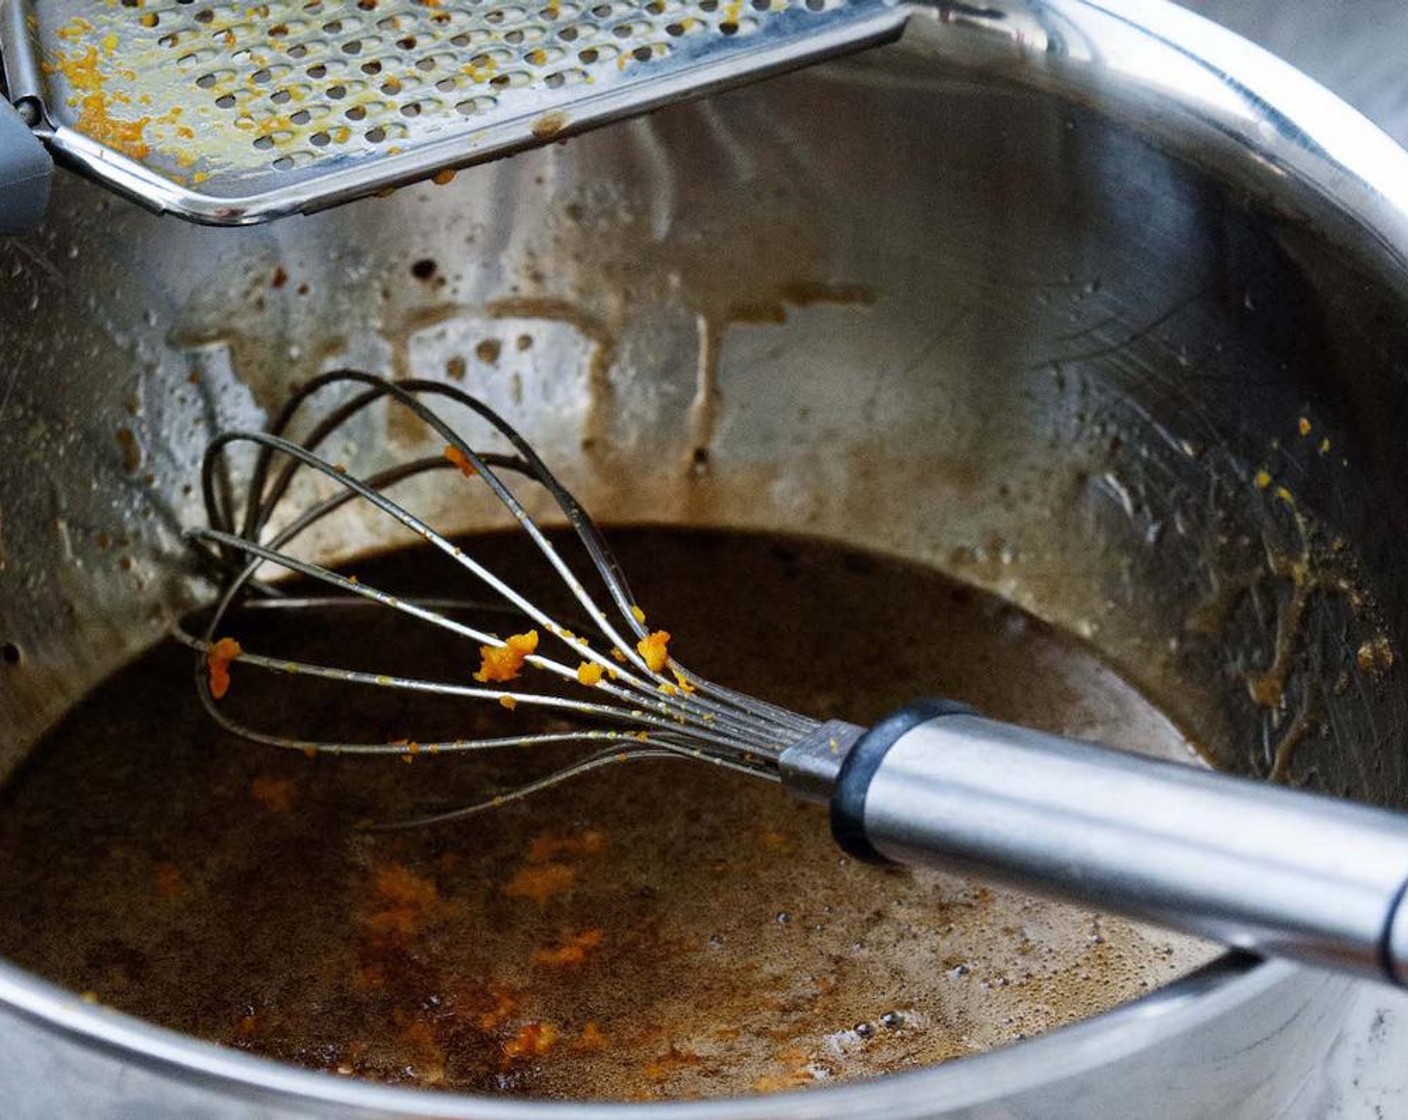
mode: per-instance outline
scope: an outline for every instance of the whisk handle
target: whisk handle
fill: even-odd
[[[956,705],[915,705],[860,735],[841,760],[831,798],[833,831],[842,846],[862,858],[939,866],[1140,918],[1267,956],[1282,957],[1408,986],[1408,816],[990,721]]]

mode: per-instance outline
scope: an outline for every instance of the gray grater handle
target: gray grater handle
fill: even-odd
[[[0,235],[24,234],[33,231],[41,221],[47,207],[53,170],[53,162],[43,145],[11,104],[0,97]]]

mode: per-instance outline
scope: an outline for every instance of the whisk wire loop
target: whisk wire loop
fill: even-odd
[[[497,609],[550,634],[582,661],[577,666],[532,648],[519,649],[511,680],[521,664],[596,693],[592,700],[497,684],[481,675],[479,685],[323,665],[239,649],[238,661],[267,672],[294,673],[345,683],[526,707],[609,725],[450,740],[420,746],[428,752],[472,751],[571,742],[613,745],[483,802],[411,823],[439,823],[494,807],[614,762],[667,757],[703,758],[730,769],[776,777],[776,758],[785,747],[816,730],[815,721],[717,685],[687,670],[671,657],[647,660],[645,645],[651,637],[621,569],[597,526],[522,435],[488,405],[453,385],[413,379],[394,382],[358,370],[338,370],[311,379],[280,409],[264,431],[227,431],[214,437],[200,467],[208,523],[187,535],[220,574],[221,592],[199,634],[180,629],[177,635],[197,652],[195,674],[199,698],[222,728],[257,743],[312,752],[406,754],[408,741],[365,743],[311,741],[257,730],[223,712],[209,686],[208,662],[231,613],[248,595],[275,606],[285,593],[278,583],[257,578],[266,564],[323,584],[341,593],[330,600],[288,599],[290,608],[333,602],[391,609],[489,649],[508,647],[509,639],[449,616],[441,601],[399,596],[287,551],[301,535],[352,502],[365,501],[448,557],[502,602]],[[480,479],[521,529],[585,615],[586,624],[569,627],[385,491],[419,475],[457,468]],[[446,456],[398,463],[360,479],[320,454],[319,448],[381,400],[408,410],[446,442]],[[541,487],[563,517],[615,611],[605,610],[507,482],[511,476]],[[477,448],[422,398],[433,395],[465,407],[509,445],[511,454]],[[351,385],[358,389],[315,418],[302,439],[291,436],[309,403],[326,389]],[[296,475],[310,469],[337,485],[303,509],[294,500]],[[246,486],[232,486],[228,451],[239,444],[255,448]]]

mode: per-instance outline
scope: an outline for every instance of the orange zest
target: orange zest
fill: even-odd
[[[583,1026],[579,1036],[569,1045],[572,1051],[580,1053],[594,1053],[606,1050],[610,1044],[608,1037],[600,1030],[595,1020],[587,1020]]]
[[[669,656],[667,646],[671,636],[669,632],[661,630],[653,632],[646,637],[637,642],[636,647],[645,662],[648,669],[653,672],[659,672],[666,664]]]
[[[506,682],[517,678],[526,658],[536,650],[539,639],[536,629],[522,634],[511,635],[502,646],[480,646],[481,667],[474,675],[474,679],[481,682]]]
[[[556,1042],[559,1032],[553,1024],[546,1022],[531,1022],[524,1025],[514,1038],[504,1043],[502,1048],[505,1058],[511,1061],[533,1057],[539,1057],[547,1053]]]
[[[533,963],[545,967],[562,969],[581,965],[585,962],[590,952],[600,946],[604,938],[602,929],[588,929],[566,940],[557,947],[537,950],[533,953]]]
[[[570,889],[576,881],[576,872],[571,868],[559,863],[544,863],[521,868],[502,888],[502,893],[508,898],[530,900],[542,905],[554,897]]]
[[[476,469],[465,454],[458,448],[452,445],[446,445],[443,451],[443,457],[455,466],[465,478],[471,478],[477,474]]]
[[[562,856],[578,857],[599,855],[606,849],[606,834],[599,830],[589,829],[580,833],[563,835],[545,832],[534,837],[530,843],[526,857],[528,863],[550,863]]]
[[[251,782],[250,793],[254,801],[271,812],[288,813],[292,811],[294,803],[294,782],[290,779],[283,779],[257,775]]]
[[[592,687],[600,683],[604,674],[604,668],[597,663],[584,661],[579,666],[576,673],[578,681],[585,686]]]
[[[238,641],[231,638],[221,638],[210,646],[206,653],[208,672],[208,687],[213,698],[217,700],[222,699],[228,692],[230,685],[230,674],[229,670],[231,663],[242,655],[243,651]]]

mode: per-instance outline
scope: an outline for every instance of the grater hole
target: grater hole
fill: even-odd
[[[198,88],[205,89],[210,89],[214,87],[216,83],[216,78],[214,74],[209,73],[199,76],[196,80],[196,84]]]
[[[324,79],[327,75],[328,69],[326,65],[320,63],[309,66],[306,72],[308,76],[316,80]]]
[[[362,64],[361,69],[363,73],[372,76],[378,74],[382,71],[383,67],[381,62],[377,60],[372,60]]]
[[[253,141],[253,145],[256,149],[263,150],[267,150],[271,149],[275,146],[275,142],[271,136],[265,135],[257,138]]]
[[[401,106],[400,111],[402,115],[408,118],[414,118],[419,116],[421,112],[420,103],[412,102]]]
[[[589,75],[581,69],[572,68],[556,72],[548,77],[547,82],[553,88],[558,88],[562,86],[576,85],[589,80]]]
[[[289,49],[288,56],[293,59],[300,60],[308,55],[308,48],[303,44],[297,44]]]
[[[364,133],[364,138],[370,140],[375,143],[404,138],[409,135],[409,127],[399,122],[392,121],[375,125]],[[381,139],[372,139],[378,135]]]
[[[435,88],[440,92],[445,93],[452,92],[458,84],[454,78],[443,78],[436,82]]]
[[[309,142],[316,147],[327,147],[331,142],[331,137],[329,133],[325,131],[319,131],[310,137]]]
[[[217,62],[222,57],[220,52],[212,48],[201,48],[182,55],[177,61],[177,65],[184,69],[209,66]],[[212,76],[219,77],[219,72],[211,70]]]
[[[400,49],[408,51],[415,49],[417,44],[417,40],[415,36],[408,36],[396,41],[396,44]]]
[[[490,84],[497,89],[518,88],[530,84],[532,80],[531,75],[524,71],[508,71],[497,75],[491,79]]]
[[[282,171],[292,170],[295,166],[295,160],[290,156],[285,155],[273,160],[272,165],[275,170]]]
[[[214,12],[208,8],[197,11],[193,17],[195,22],[202,24],[208,24],[212,22],[214,18]]]
[[[290,115],[290,122],[299,126],[307,125],[311,121],[312,117],[311,112],[305,109],[301,109]]]
[[[415,67],[423,72],[428,72],[434,70],[437,64],[435,58],[431,56],[419,58],[415,63]]]
[[[364,120],[367,115],[365,107],[359,105],[350,107],[344,115],[350,120],[357,122]]]
[[[358,55],[362,52],[363,46],[361,41],[354,39],[342,43],[341,50],[344,54],[351,55]]]
[[[174,33],[169,33],[161,37],[158,41],[158,45],[169,49],[177,46],[179,42],[179,36]],[[188,60],[194,60],[195,54],[188,54],[177,60],[179,65],[189,65]]]
[[[262,68],[251,75],[251,80],[258,84],[266,84],[270,82],[272,78],[272,72],[267,68]]]
[[[291,99],[291,93],[286,89],[281,89],[271,95],[271,102],[277,105],[282,105],[288,103]]]
[[[234,108],[237,99],[231,94],[225,94],[216,99],[215,103],[217,107],[224,109]]]
[[[497,105],[497,100],[491,96],[478,96],[460,102],[455,105],[455,110],[464,116],[474,116],[490,111]]]
[[[725,20],[718,25],[718,30],[726,36],[736,35],[740,28],[737,22]]]
[[[375,10],[377,6],[377,0],[358,0],[357,6],[360,10],[367,11]]]
[[[340,100],[346,97],[347,91],[346,85],[337,84],[328,88],[326,92],[327,96],[335,100]]]
[[[825,9],[825,0],[804,0],[806,8],[812,12],[819,12]]]

